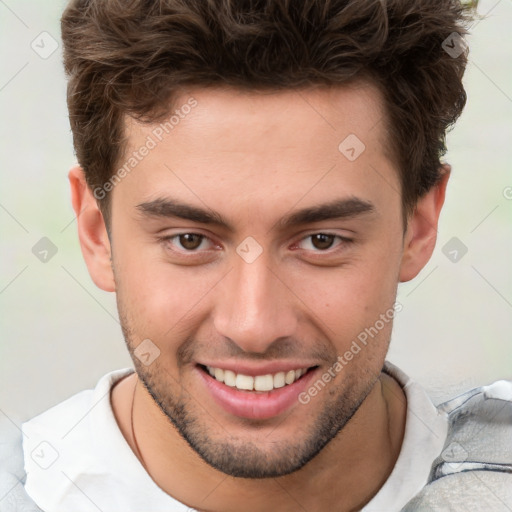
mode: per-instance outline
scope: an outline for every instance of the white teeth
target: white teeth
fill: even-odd
[[[212,377],[228,386],[247,391],[270,391],[274,389],[281,388],[294,382],[307,372],[308,368],[302,368],[285,372],[279,372],[275,374],[258,375],[254,377],[236,373],[230,370],[224,370],[220,368],[214,368],[207,366],[207,370]]]
[[[214,373],[214,377],[218,380],[223,382],[224,378],[224,370],[219,368],[215,368]]]
[[[236,375],[233,371],[229,370],[225,370],[224,373],[224,383],[229,386],[231,387],[235,387],[236,385]]]
[[[276,388],[284,387],[285,385],[285,374],[284,372],[280,372],[276,374],[275,374],[273,378],[273,387]]]
[[[287,372],[285,376],[285,382],[286,384],[290,384],[294,382],[295,378],[295,371],[293,370],[291,370]]]
[[[254,379],[254,389],[257,391],[268,391],[272,390],[274,386],[273,383],[273,376],[270,374],[266,374],[268,375],[256,376]]]
[[[235,384],[238,389],[245,390],[253,390],[254,386],[254,377],[240,374],[237,374],[236,378],[236,382]]]

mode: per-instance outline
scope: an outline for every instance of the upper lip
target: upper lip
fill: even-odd
[[[274,361],[263,364],[257,364],[245,362],[227,361],[221,362],[200,362],[199,364],[215,368],[220,368],[224,370],[230,370],[237,374],[239,373],[244,375],[253,376],[273,374],[304,368],[309,368],[317,365],[311,362],[297,361]]]

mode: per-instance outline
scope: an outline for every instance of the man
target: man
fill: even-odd
[[[62,18],[65,65],[69,77],[68,106],[79,165],[68,173],[82,251],[93,281],[103,290],[115,292],[123,333],[135,367],[106,374],[94,390],[84,391],[23,424],[23,490],[15,485],[11,501],[29,502],[45,511],[284,511],[504,510],[512,505],[512,382],[502,381],[470,391],[436,408],[419,385],[386,360],[394,315],[402,307],[396,300],[397,284],[413,279],[427,263],[435,246],[437,226],[451,169],[443,162],[445,130],[460,116],[466,97],[461,81],[467,59],[460,42],[471,11],[452,0],[334,1],[154,1],[71,1]]]

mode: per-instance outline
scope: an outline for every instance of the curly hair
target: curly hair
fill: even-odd
[[[464,3],[458,0],[77,0],[72,0],[65,9],[61,21],[65,71],[68,77],[68,108],[76,155],[91,189],[102,185],[112,176],[125,151],[125,119],[127,115],[143,122],[155,122],[173,109],[173,98],[186,86],[231,86],[251,90],[304,88],[313,85],[341,85],[362,78],[369,78],[382,92],[386,114],[385,127],[391,154],[400,176],[403,212],[410,213],[421,196],[437,183],[440,177],[441,158],[446,152],[446,133],[460,115],[467,101],[462,81],[467,62],[467,46],[455,54],[447,52],[446,41],[454,35],[461,38],[468,33],[468,23],[474,19],[476,2]],[[108,225],[110,199],[108,195],[98,203]]]

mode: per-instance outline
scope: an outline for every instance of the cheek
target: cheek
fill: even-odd
[[[201,313],[201,300],[209,290],[213,288],[218,278],[217,273],[196,267],[172,265],[164,260],[162,251],[143,244],[138,248],[132,244],[119,244],[114,253],[114,264],[117,292],[129,314],[134,329],[139,336],[163,340],[167,342],[184,330],[187,323]]]
[[[290,277],[290,287],[307,307],[305,312],[324,334],[336,347],[338,353],[348,350],[355,339],[376,343],[385,348],[390,336],[394,313],[393,308],[396,298],[400,256],[400,250],[384,249],[372,253],[368,252],[365,257],[339,268],[305,269]],[[381,315],[386,315],[383,322]]]
[[[308,296],[311,303],[315,304],[319,311],[326,307],[334,315],[343,311],[360,312],[356,316],[374,312],[383,306],[387,307],[390,297],[394,297],[396,293],[400,268],[400,250],[396,247],[374,247],[366,249],[338,267],[323,268],[305,267],[293,276],[295,287]]]

